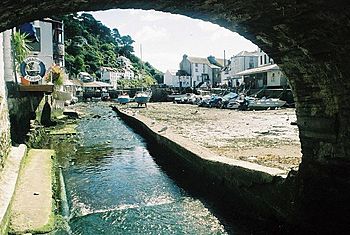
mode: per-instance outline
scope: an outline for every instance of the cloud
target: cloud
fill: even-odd
[[[140,20],[146,22],[153,22],[161,20],[165,18],[167,16],[164,14],[160,13],[153,10],[148,10],[150,11],[144,11],[143,14],[140,15]]]
[[[221,27],[217,25],[213,24],[209,22],[198,20],[197,19],[198,23],[197,24],[199,28],[203,31],[208,32],[214,32],[220,30]]]
[[[143,28],[134,35],[135,39],[140,42],[151,41],[153,42],[158,41],[163,41],[169,38],[169,35],[166,28],[159,27],[155,26],[145,25],[147,26],[143,26]]]
[[[230,40],[230,39],[234,40],[235,37],[240,36],[236,33],[234,33],[226,29],[218,29],[211,35],[210,40],[213,42],[215,42],[221,39],[222,40]]]

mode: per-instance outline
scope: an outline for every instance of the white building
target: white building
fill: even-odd
[[[167,70],[164,75],[164,84],[165,84],[169,86],[175,87],[179,87],[179,78],[176,76],[177,70]]]
[[[35,33],[38,40],[37,42],[33,42],[29,44],[32,48],[32,55],[42,60],[47,68],[51,67],[51,65],[55,64],[61,66],[59,67],[64,67],[64,41],[63,22],[57,21],[50,19],[46,18],[39,21],[39,20],[32,22],[35,29]]]
[[[130,80],[135,78],[135,75],[132,69],[130,68],[122,68],[120,71],[123,73],[122,76],[123,79],[128,79]]]
[[[237,73],[241,72],[245,70],[254,68],[258,67],[258,63],[259,53],[258,51],[250,52],[245,51],[241,51],[241,52],[231,58],[229,64],[221,71],[223,80],[227,80],[226,84],[227,84],[231,87],[236,87],[240,85],[243,81],[243,80],[242,76],[237,76]]]
[[[259,68],[261,66],[267,65],[274,64],[274,62],[272,58],[271,58],[264,52],[259,48],[258,51],[259,61],[258,59],[258,64]]]
[[[130,80],[135,78],[135,75],[133,71],[129,68],[115,68],[105,67],[101,67],[99,70],[99,71],[101,75],[101,81],[112,85],[114,89],[117,89],[118,83],[117,85],[118,80],[125,79],[126,79]]]
[[[41,20],[23,24],[11,30],[5,31],[3,34],[3,41],[5,68],[5,80],[8,82],[15,82],[15,78],[17,78],[17,82],[23,85],[38,84],[46,85],[51,81],[44,78],[49,78],[50,70],[53,65],[57,65],[63,69],[64,69],[64,34],[62,22],[46,18]],[[19,67],[20,72],[15,75],[13,67],[14,63],[13,61],[11,40],[12,36],[16,31],[27,34],[27,38],[30,42],[28,44],[31,49],[29,56],[25,59]],[[36,88],[38,92],[43,86],[40,88]],[[24,71],[26,76],[22,76]],[[20,89],[24,89],[22,86]]]
[[[179,74],[189,77],[189,86],[195,87],[200,86],[204,84],[212,86],[213,84],[217,84],[221,83],[221,76],[220,72],[222,67],[223,67],[224,61],[223,59],[217,59],[211,55],[207,58],[193,57],[189,57],[186,55],[184,55],[182,60],[180,63],[180,67]]]
[[[278,88],[283,87],[288,85],[288,81],[286,77],[281,70],[278,65],[274,64],[273,60],[265,53],[259,48],[258,56],[259,55],[258,63],[258,67],[250,69],[245,70],[235,74],[236,76],[241,77],[243,82],[247,88],[256,89],[260,89],[265,87],[268,88]]]
[[[112,85],[114,89],[117,89],[117,81],[120,79],[122,79],[122,75],[123,73],[116,68],[105,67],[101,67],[100,69],[101,79],[102,82],[108,83]]]

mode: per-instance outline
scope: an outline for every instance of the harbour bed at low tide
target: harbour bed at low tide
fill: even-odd
[[[243,111],[201,108],[193,105],[166,103],[149,103],[148,108],[135,108],[133,103],[128,106],[120,106],[120,108],[127,108],[140,115],[150,118],[156,122],[161,124],[170,129],[175,133],[187,138],[200,146],[205,147],[217,154],[227,157],[251,162],[270,167],[274,167],[284,170],[296,169],[301,161],[301,149],[297,126],[290,123],[296,121],[295,109],[286,109],[259,111]]]

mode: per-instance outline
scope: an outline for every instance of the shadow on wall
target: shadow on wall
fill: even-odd
[[[12,84],[7,83],[8,94],[8,106],[10,119],[11,129],[10,127],[12,145],[20,144],[26,142],[26,136],[30,129],[30,120],[36,119],[36,111],[43,97],[43,93],[39,92],[38,93],[32,92],[28,94],[21,93],[15,90]]]

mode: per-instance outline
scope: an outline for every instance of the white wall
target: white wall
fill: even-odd
[[[8,30],[3,33],[3,34],[4,56],[4,71],[5,81],[9,82],[13,82],[14,80],[14,72],[13,65],[14,67],[13,61],[11,43],[11,38],[12,34],[11,30]]]
[[[8,109],[7,102],[6,85],[4,75],[5,77],[5,67],[4,62],[5,58],[7,58],[4,53],[4,43],[3,45],[4,39],[4,33],[0,33],[0,172],[1,170],[1,165],[3,161],[7,156],[9,152],[10,148],[10,126]]]
[[[168,69],[164,75],[164,84],[168,85],[169,86],[177,87],[178,85],[178,80],[177,76],[173,74],[172,74]]]
[[[259,50],[258,66],[260,66],[258,67],[270,64],[273,64],[273,62],[271,58],[264,52],[260,49]]]
[[[53,37],[52,24],[48,22],[37,21],[36,20],[34,24],[36,28],[37,27],[40,27],[40,42],[41,48],[40,52],[33,52],[32,56],[37,56],[45,65],[47,72],[54,63],[53,58]],[[44,79],[42,79],[41,83],[45,83]]]
[[[279,86],[281,85],[280,82],[281,73],[279,71],[275,70],[273,71],[268,71],[267,74],[267,86]]]
[[[267,72],[267,86],[283,86],[287,85],[287,80],[285,76],[282,72],[281,70],[273,70],[275,71],[271,71]]]
[[[0,33],[0,102],[1,106],[0,107],[2,107],[2,102],[4,102],[6,95],[5,88],[4,71],[4,50],[3,43],[4,33]]]

